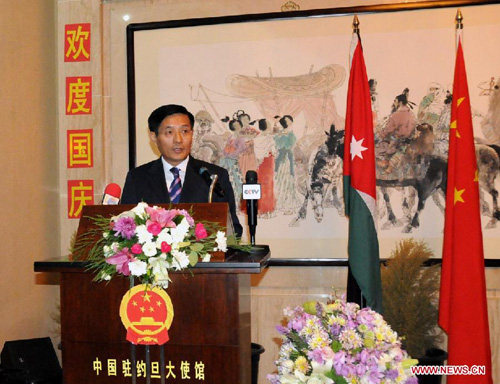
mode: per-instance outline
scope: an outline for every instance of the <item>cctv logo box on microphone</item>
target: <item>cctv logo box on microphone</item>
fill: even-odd
[[[243,199],[246,200],[256,200],[261,199],[261,185],[259,184],[243,184],[242,189]]]

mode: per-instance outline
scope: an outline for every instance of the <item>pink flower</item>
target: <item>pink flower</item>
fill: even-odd
[[[138,244],[134,244],[131,248],[131,252],[134,254],[138,255],[142,253],[142,247],[141,245],[137,243]]]
[[[330,346],[326,346],[321,349],[323,359],[326,360],[333,360],[335,353]]]
[[[178,214],[177,210],[167,210],[163,208],[146,207],[146,211],[150,217],[150,221],[157,222],[162,228],[167,227],[174,227],[176,226],[173,220]]]
[[[161,251],[162,253],[166,253],[170,252],[172,247],[168,243],[164,241],[164,242],[161,243]]]
[[[148,220],[146,223],[147,231],[155,236],[156,236],[162,231],[162,227],[161,224],[155,221]]]
[[[125,277],[130,275],[129,263],[134,260],[135,260],[133,256],[129,251],[127,247],[121,249],[118,253],[105,259],[107,263],[112,265],[116,265],[117,272],[123,274]]]
[[[117,220],[114,224],[113,230],[115,231],[116,235],[120,235],[129,240],[135,235],[136,224],[135,223],[134,219],[130,217],[121,217],[121,218]]]
[[[190,215],[188,211],[184,210],[178,210],[177,213],[185,217],[187,221],[191,228],[195,223],[193,217]]]
[[[199,240],[203,239],[207,237],[207,232],[203,224],[199,222],[199,223],[196,224],[195,231],[195,235],[198,240]]]

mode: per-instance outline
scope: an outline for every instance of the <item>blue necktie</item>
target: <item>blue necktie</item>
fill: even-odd
[[[179,169],[175,167],[174,167],[169,170],[173,174],[174,178],[170,186],[170,190],[169,191],[171,203],[179,203],[182,188],[180,176]]]

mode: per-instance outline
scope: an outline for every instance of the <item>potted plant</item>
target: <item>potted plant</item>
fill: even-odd
[[[438,297],[440,278],[440,265],[424,266],[425,262],[433,256],[433,252],[426,243],[412,239],[405,239],[400,241],[381,270],[384,310],[384,317],[388,323],[402,338],[403,347],[413,358],[417,358],[421,365],[442,365],[447,356],[446,352],[438,348],[443,339],[443,335],[437,323],[438,319]],[[423,376],[418,378],[420,383],[441,383],[441,376]]]

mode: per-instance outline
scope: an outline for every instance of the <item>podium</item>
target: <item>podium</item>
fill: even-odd
[[[172,280],[167,290],[174,308],[174,319],[169,331],[170,340],[164,345],[165,376],[164,383],[235,383],[250,384],[251,370],[250,309],[250,274],[259,273],[265,268],[270,257],[269,248],[264,248],[250,253],[229,249],[224,256],[208,263],[199,262],[196,267],[186,271],[169,273]],[[145,346],[139,345],[132,347],[126,339],[126,330],[120,320],[119,310],[122,297],[131,288],[130,279],[117,275],[109,282],[93,283],[94,273],[88,271],[88,261],[63,259],[35,262],[35,272],[55,272],[60,274],[61,306],[61,329],[63,376],[65,384],[96,383],[161,383],[160,346],[150,346],[148,352]],[[219,204],[178,204],[174,208],[189,209],[192,205],[195,219],[224,222],[224,208],[214,207]],[[84,218],[98,213],[104,216],[117,214],[134,206],[91,206],[84,210],[78,233],[82,233],[90,221]],[[150,353],[151,377],[146,379],[146,353]],[[136,359],[137,377],[132,379],[133,355]]]

